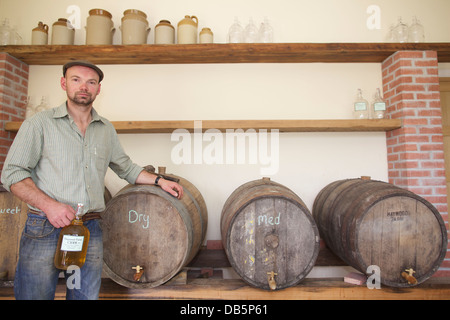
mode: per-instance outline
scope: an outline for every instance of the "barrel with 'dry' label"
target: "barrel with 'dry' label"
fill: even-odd
[[[207,214],[206,205],[201,194],[195,186],[185,179],[172,175],[166,175],[165,177],[177,180],[184,190],[184,195],[180,201],[157,186],[151,185],[128,185],[121,190],[109,201],[105,211],[102,216],[102,222],[104,245],[104,270],[111,279],[124,286],[131,288],[149,288],[158,286],[168,281],[193,259],[205,238],[207,225]]]
[[[333,182],[322,189],[316,198],[313,207],[313,215],[319,228],[320,234],[329,248],[337,255],[351,266],[363,273],[373,270],[379,270],[380,282],[388,286],[397,287],[408,287],[421,283],[427,279],[438,269],[444,258],[447,248],[447,231],[443,220],[436,208],[427,201],[414,193],[385,182],[366,179],[347,179]]]
[[[294,192],[282,185],[265,178],[264,179],[248,182],[236,189],[227,200],[223,208],[221,218],[221,229],[223,245],[231,265],[241,278],[251,285],[260,288],[268,290],[276,290],[293,286],[302,280],[310,272],[317,258],[319,250],[319,233],[312,216],[303,202]]]

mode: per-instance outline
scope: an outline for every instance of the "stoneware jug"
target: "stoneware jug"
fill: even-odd
[[[210,28],[205,28],[207,27],[203,28],[199,35],[200,43],[213,43],[213,33]]]
[[[177,44],[193,44],[197,43],[198,25],[198,20],[196,16],[190,16],[186,15],[184,19],[182,19],[178,24]]]
[[[74,38],[75,30],[74,28],[68,20],[64,18],[59,18],[52,26],[52,33],[51,44],[54,45],[73,45],[74,43]]]
[[[101,9],[92,9],[89,11],[89,15],[87,19],[86,32],[86,45],[111,45],[113,36],[115,30],[113,21],[112,20],[112,15],[108,11]]]
[[[47,45],[48,43],[48,25],[47,25],[40,21],[37,27],[32,30],[32,45]]]
[[[175,29],[168,20],[160,20],[160,22],[156,25],[155,30],[155,44],[174,44],[175,42]]]
[[[135,44],[146,44],[148,35],[150,30],[149,25],[147,19],[147,15],[143,12],[139,10],[133,9],[129,9],[124,11],[124,15],[121,20],[122,23],[120,27],[122,34],[122,45]]]

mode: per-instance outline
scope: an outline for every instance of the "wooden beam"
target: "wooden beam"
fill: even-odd
[[[220,63],[310,63],[314,62],[335,63],[351,63],[366,62],[380,63],[397,51],[410,50],[429,50],[437,52],[439,62],[450,62],[450,43],[259,43],[217,44],[160,45],[149,44],[141,45],[40,45],[0,46],[0,52],[5,52],[30,65],[62,65],[69,61],[78,59],[89,60],[97,64],[177,64]]]
[[[202,120],[198,122],[191,120],[148,121],[111,121],[118,133],[123,134],[156,133],[171,133],[175,130],[180,129],[184,129],[193,133],[195,129],[205,131],[211,129],[216,129],[225,133],[227,129],[239,129],[246,130],[251,129],[258,130],[265,129],[270,130],[277,129],[281,132],[343,132],[388,131],[400,128],[402,124],[400,119],[373,119],[365,120],[345,119],[339,120]],[[21,122],[7,122],[5,125],[5,131],[17,132],[21,126]]]

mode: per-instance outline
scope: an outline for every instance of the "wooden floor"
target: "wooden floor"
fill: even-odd
[[[432,277],[420,285],[407,288],[396,288],[383,286],[379,289],[370,289],[365,285],[355,285],[344,282],[344,278],[305,278],[298,285],[278,291],[268,291],[253,287],[236,277],[224,276],[224,271],[232,270],[224,252],[221,248],[217,250],[201,250],[189,265],[167,283],[155,288],[141,288],[133,289],[122,286],[107,277],[103,278],[99,296],[100,300],[159,300],[163,299],[172,300],[299,300],[450,300],[450,278]],[[315,266],[348,266],[337,257],[325,247],[321,247]],[[14,300],[14,295],[12,281],[0,281],[0,300]],[[65,300],[65,281],[61,278],[57,288],[55,300]],[[213,248],[215,242],[208,242]]]
[[[143,289],[132,289],[121,286],[109,279],[103,279],[100,294],[100,300],[140,300],[163,299],[182,299],[233,300],[450,300],[450,278],[432,278],[417,286],[409,288],[393,288],[384,286],[380,289],[368,289],[365,285],[359,286],[346,283],[342,279],[332,279],[328,278],[318,279],[305,278],[299,285],[281,290],[271,292],[252,287],[240,280],[234,279],[230,280],[198,278],[189,280],[184,284],[167,284],[155,288]],[[0,290],[0,300],[14,300],[13,286],[2,286]],[[65,284],[62,279],[57,287],[56,300],[65,299]]]

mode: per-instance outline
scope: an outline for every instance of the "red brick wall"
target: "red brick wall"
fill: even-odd
[[[410,190],[426,199],[436,207],[443,217],[444,221],[448,222],[447,195],[445,173],[443,141],[437,54],[433,51],[401,51],[394,54],[385,60],[382,64],[382,70],[384,97],[387,101],[388,108],[387,113],[390,118],[402,119],[403,124],[401,128],[387,133],[388,174],[390,183],[403,188]],[[450,276],[450,271],[440,271],[436,272],[437,276]],[[442,266],[450,269],[450,260],[445,260]],[[446,258],[450,258],[449,252]]]
[[[28,79],[29,69],[28,65],[20,61],[6,53],[0,53],[0,129],[0,172],[10,146],[16,134],[5,131],[5,123],[11,121],[20,121],[24,120],[28,88]]]

